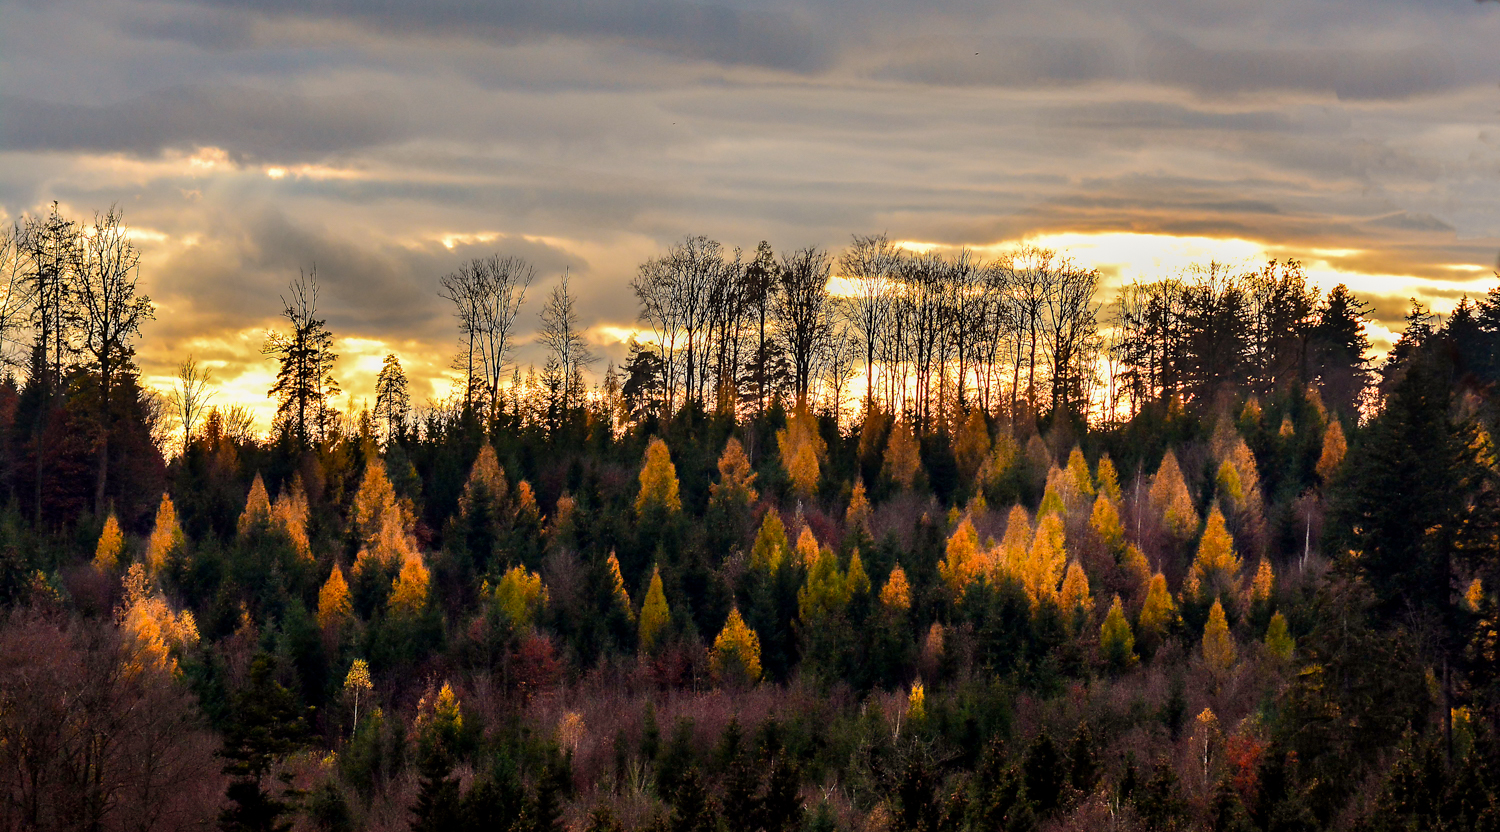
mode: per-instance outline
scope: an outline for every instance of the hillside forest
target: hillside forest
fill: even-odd
[[[399,354],[386,357],[371,407],[347,405],[315,272],[291,276],[263,350],[275,372],[273,425],[214,399],[213,368],[184,355],[171,391],[145,386],[134,353],[155,307],[143,291],[150,275],[117,209],[76,220],[54,209],[20,221],[0,242],[0,340],[10,363],[0,396],[0,822],[15,830],[350,830],[959,832],[963,830],[1500,830],[1500,465],[1493,440],[1500,366],[1500,286],[1438,318],[1415,300],[1395,347],[1377,361],[1365,330],[1370,307],[1343,285],[1320,291],[1293,260],[1246,269],[1214,264],[1113,289],[1062,253],[1023,246],[995,259],[907,251],[881,235],[853,237],[845,249],[741,250],[691,236],[637,267],[638,333],[621,365],[600,365],[566,276],[541,291],[530,263],[496,253],[426,279],[454,312],[453,394],[414,403]],[[541,366],[520,366],[515,348],[534,331]]]

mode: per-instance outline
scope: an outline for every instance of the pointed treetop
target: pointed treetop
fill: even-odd
[[[718,462],[719,482],[711,484],[711,500],[728,505],[747,505],[753,503],[759,497],[753,485],[756,476],[739,440],[731,436]]]
[[[1101,456],[1096,469],[1095,479],[1098,485],[1099,492],[1108,496],[1114,503],[1119,504],[1121,500],[1121,492],[1116,469],[1109,455],[1106,453]]]
[[[653,567],[653,571],[639,617],[639,641],[642,652],[649,653],[655,648],[670,619],[670,612],[665,596],[659,567]]]
[[[104,573],[114,572],[119,566],[124,547],[123,535],[115,513],[111,511],[106,520],[97,543],[93,564],[95,569]]]
[[[910,606],[910,591],[905,572],[898,563],[890,573],[885,584],[881,590],[880,599],[882,606],[891,611],[906,611]]]
[[[652,437],[647,448],[644,464],[639,476],[640,488],[635,504],[637,515],[644,515],[648,510],[655,509],[673,513],[681,510],[678,479],[666,443],[659,437]]]
[[[766,511],[756,537],[751,553],[750,561],[752,568],[774,571],[784,562],[789,547],[784,526],[779,513],[774,507]]]
[[[266,488],[261,474],[257,472],[253,480],[244,509],[238,520],[237,527],[239,535],[243,537],[248,534],[254,529],[261,528],[270,521],[271,511],[271,506]]]
[[[334,628],[352,616],[352,608],[348,587],[341,568],[335,562],[328,579],[320,590],[317,612],[317,620],[321,629],[328,630]]]

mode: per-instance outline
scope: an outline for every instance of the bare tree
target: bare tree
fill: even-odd
[[[184,454],[191,443],[193,430],[215,393],[207,387],[212,381],[212,369],[202,368],[191,354],[178,367],[175,385],[170,394],[170,401],[174,414],[182,425],[183,433],[183,448]]]
[[[866,388],[865,405],[867,409],[874,403],[874,370],[879,340],[884,334],[894,306],[892,278],[900,264],[901,254],[884,233],[876,235],[853,237],[851,247],[838,259],[842,275],[851,285],[850,301],[844,309],[860,340],[866,371]]]
[[[461,359],[466,375],[466,403],[472,406],[472,393],[478,371],[492,420],[498,415],[501,381],[509,364],[515,321],[535,274],[535,268],[520,257],[502,257],[498,254],[475,259],[461,265],[458,270],[441,278],[439,294],[454,303],[465,345]]]
[[[64,367],[74,350],[71,326],[76,317],[73,307],[72,283],[82,257],[82,229],[78,223],[62,217],[55,201],[47,218],[29,217],[23,224],[20,237],[20,247],[26,262],[26,279],[28,283],[29,308],[34,336],[32,373],[36,380],[45,383],[48,391],[60,387]]]
[[[0,365],[13,367],[23,363],[21,357],[25,352],[25,345],[20,335],[31,312],[25,265],[26,261],[22,247],[24,230],[20,225],[0,230]]]
[[[578,318],[575,308],[575,298],[570,294],[570,276],[566,271],[558,284],[554,286],[542,311],[540,339],[548,349],[548,356],[543,373],[543,382],[553,394],[553,408],[559,418],[582,402],[583,384],[582,370],[596,360],[578,325]]]
[[[318,287],[315,268],[311,274],[303,273],[289,284],[289,293],[281,298],[283,305],[282,315],[292,327],[289,333],[270,332],[262,354],[275,355],[280,365],[276,383],[268,393],[279,399],[277,418],[283,428],[294,430],[299,446],[306,448],[314,434],[308,427],[316,428],[316,438],[320,441],[326,438],[331,414],[330,402],[341,390],[331,371],[338,356],[332,352],[333,338],[322,319],[317,318]]]
[[[805,407],[815,367],[832,324],[831,310],[827,289],[832,264],[829,254],[814,247],[808,247],[784,256],[781,265],[780,281],[773,305],[779,332],[792,363],[793,373],[793,389],[798,407]]]
[[[95,512],[104,512],[109,456],[109,440],[114,424],[114,394],[121,375],[131,370],[134,353],[133,340],[139,336],[141,323],[154,318],[154,307],[148,296],[136,294],[140,256],[123,227],[121,213],[113,207],[103,215],[96,214],[92,233],[84,235],[79,273],[72,287],[78,327],[83,350],[98,375],[99,416],[95,494]]]

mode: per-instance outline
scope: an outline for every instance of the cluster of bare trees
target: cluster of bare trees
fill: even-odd
[[[150,298],[137,293],[140,260],[117,207],[95,216],[91,225],[64,218],[55,202],[47,215],[26,217],[0,236],[0,348],[0,359],[12,367],[23,367],[49,402],[72,370],[83,369],[94,375],[94,438],[97,455],[95,508],[103,507],[109,468],[109,441],[116,416],[114,399],[123,377],[133,373],[134,343],[144,322],[155,316]]]
[[[752,259],[704,237],[691,237],[642,265],[633,283],[650,343],[634,347],[625,391],[653,397],[668,413],[691,401],[709,409],[762,409],[768,399],[783,395],[796,404],[841,411],[858,362],[863,362],[865,402],[892,412],[908,413],[922,425],[936,425],[968,407],[1084,409],[1090,399],[1099,348],[1096,295],[1099,276],[1050,251],[1027,247],[986,263],[967,250],[950,257],[899,249],[885,235],[857,236],[836,262],[828,252],[809,247],[776,258],[763,242]]]
[[[527,290],[535,276],[535,268],[522,258],[496,255],[464,262],[456,271],[439,279],[439,294],[454,304],[462,340],[461,351],[455,360],[456,368],[464,372],[464,405],[493,414],[501,401],[500,390],[514,344],[514,326]]]

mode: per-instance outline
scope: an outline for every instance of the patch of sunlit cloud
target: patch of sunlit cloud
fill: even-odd
[[[263,168],[264,174],[272,180],[281,180],[289,177],[293,179],[306,179],[315,181],[334,180],[355,180],[368,178],[369,174],[365,171],[349,168],[337,168],[324,165],[307,164],[294,166],[282,165],[268,165]]]

